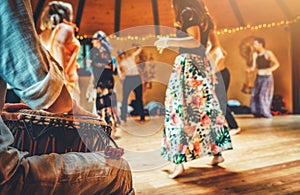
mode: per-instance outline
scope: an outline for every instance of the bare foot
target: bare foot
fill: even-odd
[[[229,130],[229,134],[231,135],[235,135],[241,133],[241,128],[236,128],[238,129],[233,129]]]
[[[180,175],[184,172],[184,168],[183,164],[176,164],[174,170],[170,175],[169,173],[169,178],[172,179],[173,179]]]
[[[221,156],[214,156],[211,162],[207,164],[209,165],[216,166],[220,163],[224,162],[224,158]]]

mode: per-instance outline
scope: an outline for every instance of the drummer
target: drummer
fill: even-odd
[[[34,28],[34,24],[31,9],[30,0],[0,0],[0,6],[2,11],[0,17],[0,23],[1,27],[0,34],[2,38],[0,42],[1,47],[0,84],[0,111],[2,118],[0,116],[0,194],[62,194],[66,193],[75,194],[93,194],[97,193],[110,194],[126,194],[130,192],[134,193],[132,189],[132,176],[127,162],[123,160],[111,160],[104,158],[103,154],[99,152],[87,153],[77,153],[57,154],[53,153],[48,155],[34,156],[30,157],[26,156],[27,152],[22,152],[10,147],[14,139],[10,131],[4,124],[2,119],[17,119],[19,115],[8,112],[11,110],[17,110],[22,108],[43,109],[55,113],[70,113],[89,116],[96,117],[79,106],[76,102],[72,100],[64,84],[62,67],[56,63],[42,47]],[[27,104],[4,105],[6,83],[10,84],[14,88],[14,92]]]

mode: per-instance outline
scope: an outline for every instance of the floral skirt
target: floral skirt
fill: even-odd
[[[165,102],[165,115],[164,130],[162,144],[162,156],[169,161],[178,164],[192,160],[207,155],[217,155],[226,150],[232,149],[231,141],[226,121],[221,109],[214,90],[214,76],[210,65],[207,59],[195,54],[181,54],[176,58],[166,91]]]

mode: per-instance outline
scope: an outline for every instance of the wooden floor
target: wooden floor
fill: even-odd
[[[122,124],[118,133],[121,137],[116,140],[118,144],[126,149],[126,153],[124,157],[129,163],[131,167],[133,176],[135,190],[137,195],[149,195],[184,194],[186,195],[195,194],[295,194],[300,194],[300,116],[295,115],[281,116],[277,116],[271,119],[255,118],[249,115],[237,115],[236,118],[242,129],[242,133],[238,135],[232,136],[234,150],[223,152],[225,162],[218,167],[212,167],[205,164],[211,159],[207,157],[184,164],[186,170],[184,174],[176,179],[168,179],[167,174],[174,166],[160,158],[160,144],[162,136],[163,117],[152,117],[146,122],[142,123],[129,119],[126,124]]]

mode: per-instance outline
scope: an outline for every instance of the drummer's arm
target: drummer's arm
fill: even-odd
[[[47,109],[44,110],[54,113],[67,113],[76,115],[87,116],[94,118],[99,118],[99,116],[97,115],[95,115],[81,107],[76,101],[72,99],[68,91],[64,85],[60,93],[60,94],[54,103]]]
[[[64,85],[61,90],[60,94],[54,103],[47,109],[44,110],[54,113],[66,113],[71,111],[72,110],[72,106],[73,104],[72,99],[69,92],[68,91],[65,85]]]

